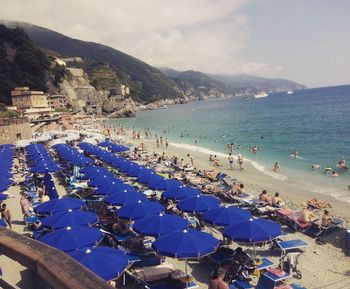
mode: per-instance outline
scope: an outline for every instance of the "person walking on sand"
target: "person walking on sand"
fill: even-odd
[[[231,169],[233,169],[233,164],[234,160],[232,154],[233,153],[229,153],[228,158],[229,164]]]
[[[273,169],[274,172],[279,173],[280,169],[280,166],[278,162],[275,162]]]
[[[4,202],[1,207],[1,214],[2,220],[3,218],[12,230],[11,219],[11,213],[9,209],[8,209],[6,204]]]
[[[240,170],[244,170],[243,165],[243,158],[241,154],[238,154],[238,159],[237,159],[240,169]]]
[[[187,154],[187,156],[190,160],[191,165],[193,168],[194,164],[194,158],[191,156],[193,155]]]
[[[218,268],[215,273],[212,280],[209,282],[208,289],[229,289],[229,285],[224,280],[226,274],[226,270],[222,268]]]
[[[230,144],[227,144],[228,153],[231,154],[233,153],[233,143],[228,143]]]
[[[156,138],[156,143],[158,149],[159,147],[159,140],[160,139]]]
[[[168,140],[169,139],[165,138],[165,146],[167,149],[169,145]]]

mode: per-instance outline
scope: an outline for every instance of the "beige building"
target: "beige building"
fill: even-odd
[[[49,106],[48,99],[46,95],[45,95],[43,91],[32,91],[27,87],[16,87],[11,93],[12,101],[13,105],[17,107],[18,110],[22,110],[32,108],[44,108]]]
[[[61,109],[65,108],[67,103],[66,101],[66,97],[63,95],[49,95],[48,97],[49,105],[51,108],[56,109]]]
[[[9,144],[14,143],[19,140],[25,139],[29,139],[32,138],[30,125],[27,117],[19,117],[17,118],[0,118],[0,144]]]

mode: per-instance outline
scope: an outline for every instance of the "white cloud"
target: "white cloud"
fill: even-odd
[[[192,69],[215,73],[258,73],[271,70],[267,64],[261,63],[252,63],[242,64],[236,54],[243,49],[246,38],[249,33],[247,17],[238,11],[248,0],[125,0],[72,0],[36,0],[30,1],[22,0],[0,0],[0,18],[28,22],[49,28],[78,39],[99,42],[113,47],[147,62],[155,66],[166,66],[181,70]]]
[[[243,73],[250,74],[255,74],[260,75],[269,74],[282,71],[283,69],[283,67],[279,65],[275,66],[271,66],[266,63],[262,62],[248,62],[250,63],[245,63],[240,65],[240,68]]]

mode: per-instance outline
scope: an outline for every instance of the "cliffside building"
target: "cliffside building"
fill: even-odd
[[[62,109],[66,108],[66,103],[67,105],[66,98],[64,95],[50,95],[48,96],[49,106],[52,108],[57,110],[58,109]]]
[[[45,95],[43,91],[32,91],[27,87],[16,87],[11,93],[12,101],[13,105],[17,107],[18,110],[23,110],[31,108],[44,108],[49,106],[48,99],[46,95]]]

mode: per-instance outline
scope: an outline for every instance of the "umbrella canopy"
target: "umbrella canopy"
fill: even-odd
[[[197,195],[197,196],[185,199],[179,202],[177,206],[181,211],[192,213],[202,213],[209,210],[213,209],[219,206],[221,202],[221,200],[215,197],[207,195]]]
[[[52,215],[47,217],[42,220],[42,225],[56,230],[70,226],[91,226],[97,223],[99,219],[97,214],[91,212],[83,211],[78,211],[68,210],[67,212],[63,212]]]
[[[85,204],[85,201],[79,199],[69,198],[63,198],[61,199],[57,199],[51,200],[41,204],[36,207],[35,207],[34,211],[39,214],[48,214],[48,215],[57,213],[59,212],[68,211],[69,209],[74,210],[78,210],[82,208]]]
[[[104,200],[105,203],[115,206],[122,206],[129,205],[139,202],[137,201],[142,201],[146,200],[146,195],[140,192],[134,191],[124,190],[124,191],[112,194],[107,196]]]
[[[122,183],[117,183],[115,184],[111,184],[111,185],[98,188],[95,191],[95,193],[99,195],[109,195],[116,194],[120,193],[124,191],[134,191],[134,187],[130,185]]]
[[[221,207],[215,208],[204,213],[203,217],[204,221],[205,221],[211,224],[219,226],[225,226],[238,222],[248,220],[252,217],[249,211],[239,208],[232,206],[228,206],[230,207]]]
[[[140,170],[137,180],[138,182],[143,183],[148,183],[151,176],[151,175],[156,174],[153,170],[149,169],[143,169],[145,170]]]
[[[168,190],[163,193],[163,197],[167,199],[177,200],[181,200],[200,195],[200,191],[194,188],[190,187],[181,186],[177,188],[172,188],[166,189]]]
[[[70,252],[82,248],[94,246],[103,239],[104,235],[100,230],[96,228],[88,227],[77,226],[75,227],[68,227],[54,231],[43,236],[40,240],[43,243],[61,250],[65,252]]]
[[[250,218],[249,220],[243,221],[236,223],[234,223],[226,227],[223,234],[228,239],[238,242],[254,243],[268,241],[274,239],[282,234],[281,225],[272,221],[264,219],[256,219]]]
[[[145,169],[145,167],[141,166],[136,163],[132,163],[129,168],[127,172],[125,173],[130,177],[137,177],[142,169]]]
[[[110,247],[100,246],[102,247],[93,247],[70,252],[69,255],[79,262],[106,281],[109,281],[118,278],[122,274],[129,264],[127,256],[121,251]]]
[[[175,190],[181,187],[182,185],[183,187],[183,183],[181,181],[174,179],[167,179],[166,182],[167,186],[166,190]]]
[[[160,213],[165,211],[165,208],[157,202],[149,201],[137,201],[139,202],[129,205],[125,206],[121,208],[117,211],[119,218],[129,220],[136,220],[145,217],[145,216],[156,215]]]
[[[167,184],[164,177],[157,174],[151,174],[148,183],[148,187],[152,189],[159,190],[166,190],[167,188]]]
[[[9,197],[8,196],[7,194],[0,194],[0,202],[5,200]],[[7,191],[7,188],[6,189]]]
[[[190,229],[188,230],[181,230],[168,233],[160,236],[153,242],[152,246],[158,254],[165,256],[179,258],[179,259],[194,258],[199,258],[212,253],[215,252],[220,242],[210,234],[202,232],[195,230]]]
[[[168,233],[179,230],[183,230],[188,228],[188,221],[178,216],[170,214],[149,216],[136,220],[133,226],[133,230],[142,235],[158,237],[160,235]]]

